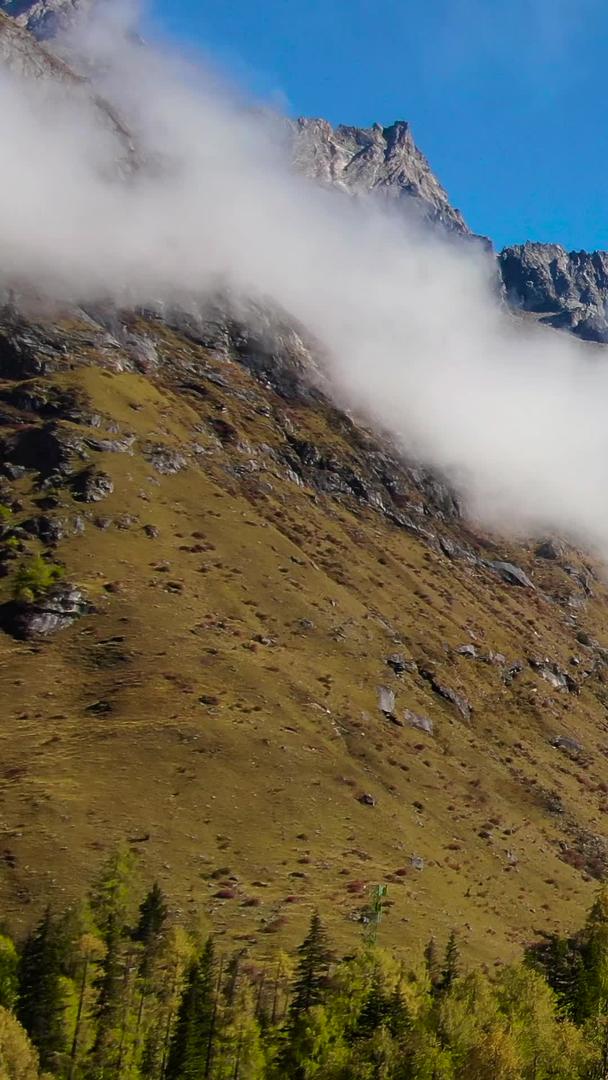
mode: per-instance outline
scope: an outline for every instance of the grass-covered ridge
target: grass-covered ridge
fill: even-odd
[[[27,339],[22,353],[0,348],[4,475],[0,501],[11,513],[2,523],[6,575],[0,579],[0,603],[12,604],[17,567],[39,557],[84,592],[91,613],[42,641],[0,636],[0,701],[2,705],[2,904],[18,928],[32,925],[47,900],[61,908],[79,893],[93,860],[120,840],[131,844],[145,870],[185,912],[204,910],[221,940],[272,948],[300,941],[316,906],[340,949],[358,937],[357,911],[370,883],[390,884],[386,942],[407,953],[433,934],[442,942],[456,925],[464,952],[491,963],[517,955],[538,924],[559,930],[581,919],[604,866],[606,668],[606,590],[598,570],[578,552],[566,551],[553,560],[536,557],[533,544],[492,537],[459,519],[423,475],[393,468],[385,447],[317,394],[299,393],[296,377],[282,390],[255,353],[218,349],[156,319],[131,319],[126,344],[74,319],[4,329]],[[532,579],[535,589],[516,587],[476,560],[515,562]],[[103,498],[83,502],[83,471],[90,472]],[[393,718],[379,709],[381,687],[395,694]],[[148,342],[145,358],[129,341]],[[431,722],[432,734],[415,724],[419,717]],[[404,670],[386,661],[401,656]]]

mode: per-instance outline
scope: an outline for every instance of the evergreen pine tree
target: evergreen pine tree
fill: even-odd
[[[424,951],[424,957],[426,970],[431,985],[431,989],[434,993],[439,986],[441,981],[441,968],[438,956],[435,938],[431,937]]]
[[[92,1067],[93,1075],[101,1080],[116,1075],[120,1056],[120,1051],[123,1003],[127,987],[129,968],[125,961],[123,940],[116,918],[110,917],[105,933],[106,952],[100,967],[100,973],[96,983],[98,994],[96,1013],[96,1036],[92,1051]]]
[[[158,883],[154,883],[140,905],[138,921],[132,936],[134,940],[142,945],[144,952],[149,951],[160,937],[168,916],[168,910],[164,895]]]
[[[138,922],[132,934],[133,941],[137,943],[140,948],[135,1026],[133,1034],[136,1055],[140,1057],[145,1037],[145,1011],[148,998],[153,994],[155,970],[158,966],[164,942],[164,929],[168,914],[168,910],[163,893],[156,882],[140,905]]]
[[[373,975],[370,988],[357,1022],[356,1035],[360,1037],[369,1037],[389,1020],[391,1009],[391,998],[384,985],[378,968],[376,968]]]
[[[456,931],[452,930],[449,936],[446,948],[443,970],[441,974],[440,987],[442,992],[447,992],[451,987],[460,974],[460,951],[458,943],[458,937]]]
[[[64,1018],[66,1003],[61,980],[61,953],[57,933],[48,908],[42,920],[24,944],[19,965],[19,999],[17,1009],[18,1019],[28,1033],[39,1054],[42,1069],[52,1069],[58,1056],[66,1050],[66,1037]]]
[[[317,910],[312,915],[307,936],[298,948],[298,959],[290,1011],[292,1019],[297,1019],[301,1014],[322,1001],[332,957],[328,945],[326,933]]]
[[[170,1045],[164,1080],[203,1080],[210,1075],[212,1059],[217,1000],[215,949],[209,938],[200,956],[188,969]]]
[[[387,1025],[390,1032],[394,1038],[399,1039],[406,1035],[410,1028],[411,1024],[411,1019],[407,1007],[403,998],[401,983],[397,982],[395,985],[390,998],[389,1009],[387,1020]]]

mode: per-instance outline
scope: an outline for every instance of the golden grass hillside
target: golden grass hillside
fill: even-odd
[[[222,351],[184,327],[131,316],[117,337],[82,317],[29,322],[13,318],[0,326],[0,396],[4,464],[0,498],[7,511],[1,600],[11,607],[16,568],[38,553],[63,566],[66,579],[82,588],[94,610],[57,634],[22,640],[0,633],[1,770],[0,797],[1,912],[17,932],[24,931],[47,901],[60,910],[79,895],[118,841],[134,846],[144,880],[158,879],[177,910],[194,921],[202,913],[221,938],[267,952],[300,939],[313,907],[318,905],[336,943],[346,948],[361,932],[357,919],[368,885],[386,881],[390,903],[381,939],[413,955],[433,933],[442,942],[454,926],[473,955],[489,962],[514,956],[535,929],[577,926],[608,861],[603,837],[608,801],[607,590],[597,571],[578,553],[557,547],[552,560],[535,555],[535,545],[492,538],[459,518],[441,486],[421,470],[397,466],[388,449],[314,392],[273,380],[271,352],[264,362],[233,337]],[[93,504],[81,501],[77,479],[85,469],[110,477],[112,492]],[[535,587],[511,584],[483,561],[515,563]],[[385,455],[390,465],[385,502],[376,495]]]

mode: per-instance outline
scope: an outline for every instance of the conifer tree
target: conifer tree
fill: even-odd
[[[188,969],[171,1041],[165,1073],[165,1080],[203,1080],[210,1075],[217,1005],[216,969],[215,952],[212,940],[208,939],[198,959],[192,963]]]
[[[132,935],[133,940],[141,944],[144,957],[149,958],[160,938],[168,916],[168,909],[164,895],[158,883],[154,883],[140,905],[138,921]]]
[[[389,1020],[391,1009],[391,998],[384,985],[379,971],[376,966],[368,994],[358,1019],[356,1034],[361,1037],[369,1037]]]
[[[25,942],[19,964],[19,996],[17,1015],[39,1053],[41,1065],[44,1069],[52,1069],[58,1056],[66,1050],[66,1037],[64,1017],[66,1003],[61,978],[61,956],[58,937],[48,908],[41,921]]]
[[[332,956],[328,946],[326,932],[317,910],[312,915],[307,936],[298,948],[298,957],[290,1013],[293,1020],[297,1019],[301,1014],[322,1001],[327,981]]]
[[[442,993],[448,991],[460,974],[460,951],[458,943],[458,937],[456,931],[452,930],[449,936],[446,948],[443,970],[441,974],[440,985]]]
[[[116,918],[111,915],[105,929],[105,938],[106,952],[100,967],[100,971],[96,984],[98,995],[96,1011],[96,1036],[92,1052],[92,1074],[102,1080],[116,1075],[120,1058],[121,1036],[124,996],[129,975],[129,969],[124,952],[124,944]]]
[[[424,957],[426,970],[430,983],[432,992],[437,990],[441,981],[441,967],[438,955],[436,942],[434,937],[431,937],[424,950]]]

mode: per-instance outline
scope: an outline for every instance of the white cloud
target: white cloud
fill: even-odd
[[[235,100],[217,81],[120,35],[115,28],[83,37],[99,90],[131,124],[145,166],[125,179],[115,165],[125,149],[94,106],[39,81],[26,83],[6,73],[1,76],[0,144],[5,148],[0,179],[0,247],[4,280],[28,280],[47,292],[77,300],[111,296],[118,304],[194,298],[222,283],[237,295],[268,297],[310,328],[326,348],[329,374],[339,400],[379,421],[402,446],[451,473],[468,493],[473,510],[489,520],[541,529],[550,525],[608,549],[608,429],[605,422],[608,370],[596,351],[552,332],[529,329],[505,312],[496,299],[492,265],[486,256],[424,234],[401,216],[320,189],[292,175],[282,144],[283,124]]]

